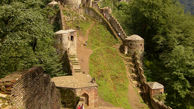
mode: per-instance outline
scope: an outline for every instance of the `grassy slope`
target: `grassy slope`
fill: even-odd
[[[114,48],[112,46],[118,43],[118,42],[103,25],[99,24],[95,24],[94,28],[90,31],[88,42],[88,46],[93,50],[93,54],[90,57],[90,74],[94,77],[95,77],[97,82],[99,86],[99,94],[105,101],[109,101],[110,102],[116,106],[120,106],[125,108],[126,109],[130,109],[130,105],[128,103],[128,96],[127,98],[128,90],[128,79],[127,79],[125,66],[123,62],[121,57],[118,55],[118,51]]]
[[[97,23],[95,25],[90,32],[88,38],[88,47],[92,49],[93,53],[90,57],[90,72],[91,76],[95,77],[99,87],[98,92],[99,90],[99,95],[106,101],[110,102],[116,106],[124,107],[126,109],[130,109],[130,106],[128,102],[128,81],[125,66],[123,62],[121,57],[118,55],[118,51],[114,48],[112,46],[116,44],[118,44],[118,42],[112,34],[108,31],[106,27],[101,24]],[[77,17],[75,20],[66,22],[66,25],[70,28],[77,29],[75,28],[79,26],[80,30],[79,34],[85,35],[87,30],[88,29],[90,25],[94,20],[91,19],[87,17],[86,16],[87,20],[80,19],[78,14],[76,13],[68,10],[64,12],[64,15],[72,17]]]

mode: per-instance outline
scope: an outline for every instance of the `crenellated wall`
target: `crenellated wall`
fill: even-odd
[[[92,7],[101,13],[104,17],[104,19],[105,17],[112,26],[117,33],[118,35],[120,33],[119,37],[124,41],[127,36],[121,25],[118,21],[111,13],[111,9],[107,7],[103,8],[100,8],[99,4],[98,6],[98,2],[94,1],[92,5]]]

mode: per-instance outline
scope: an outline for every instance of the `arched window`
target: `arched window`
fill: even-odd
[[[74,41],[74,36],[71,36],[70,40],[71,38],[71,41]]]

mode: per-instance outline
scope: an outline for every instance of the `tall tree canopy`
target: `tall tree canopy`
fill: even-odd
[[[62,66],[60,62],[59,63],[59,58],[54,47],[54,34],[52,25],[47,22],[49,22],[45,15],[43,6],[45,6],[43,1],[37,0],[21,0],[24,2],[20,2],[20,0],[19,0],[4,0],[0,2],[1,6],[0,7],[0,69],[0,75],[1,77],[7,74],[18,70],[21,70],[32,67],[32,66],[37,65],[43,66],[47,73],[52,74],[50,75],[55,75],[58,73],[62,73]]]
[[[194,57],[193,53],[194,49],[194,19],[189,15],[185,14],[179,3],[173,0],[134,0],[131,6],[130,12],[131,14],[130,18],[132,19],[131,23],[132,27],[134,33],[138,34],[145,39],[146,58],[154,64],[156,68],[145,64],[146,68],[151,69],[152,80],[158,80],[164,84],[166,88],[165,88],[168,94],[167,99],[167,103],[174,108],[178,109],[178,108],[182,109],[187,107],[193,99],[191,96],[193,90],[194,82]]]

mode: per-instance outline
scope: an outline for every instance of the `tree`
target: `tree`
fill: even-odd
[[[190,95],[193,89],[194,71],[194,64],[193,62],[194,58],[193,54],[194,32],[194,27],[193,18],[189,14],[185,14],[179,3],[174,0],[135,0],[130,4],[132,4],[128,11],[131,15],[127,18],[131,18],[132,20],[131,24],[132,26],[133,32],[142,36],[145,40],[145,45],[146,55],[145,57],[154,64],[154,67],[145,65],[149,70],[149,74],[152,74],[152,79],[160,82],[164,84],[166,88],[167,96],[167,104],[177,109],[181,109],[186,108],[192,98]]]
[[[48,19],[43,16],[41,12],[42,12],[41,8],[37,7],[35,7],[40,9],[31,8],[28,6],[33,6],[28,4],[20,2],[14,2],[10,4],[5,4],[2,6],[0,6],[0,67],[0,71],[1,77],[6,74],[9,73],[19,70],[21,70],[29,68],[35,65],[39,65],[44,67],[43,68],[47,71],[46,72],[53,76],[57,74],[58,73],[62,73],[62,66],[60,62],[59,63],[59,58],[54,47],[54,39],[53,26],[48,23]]]

